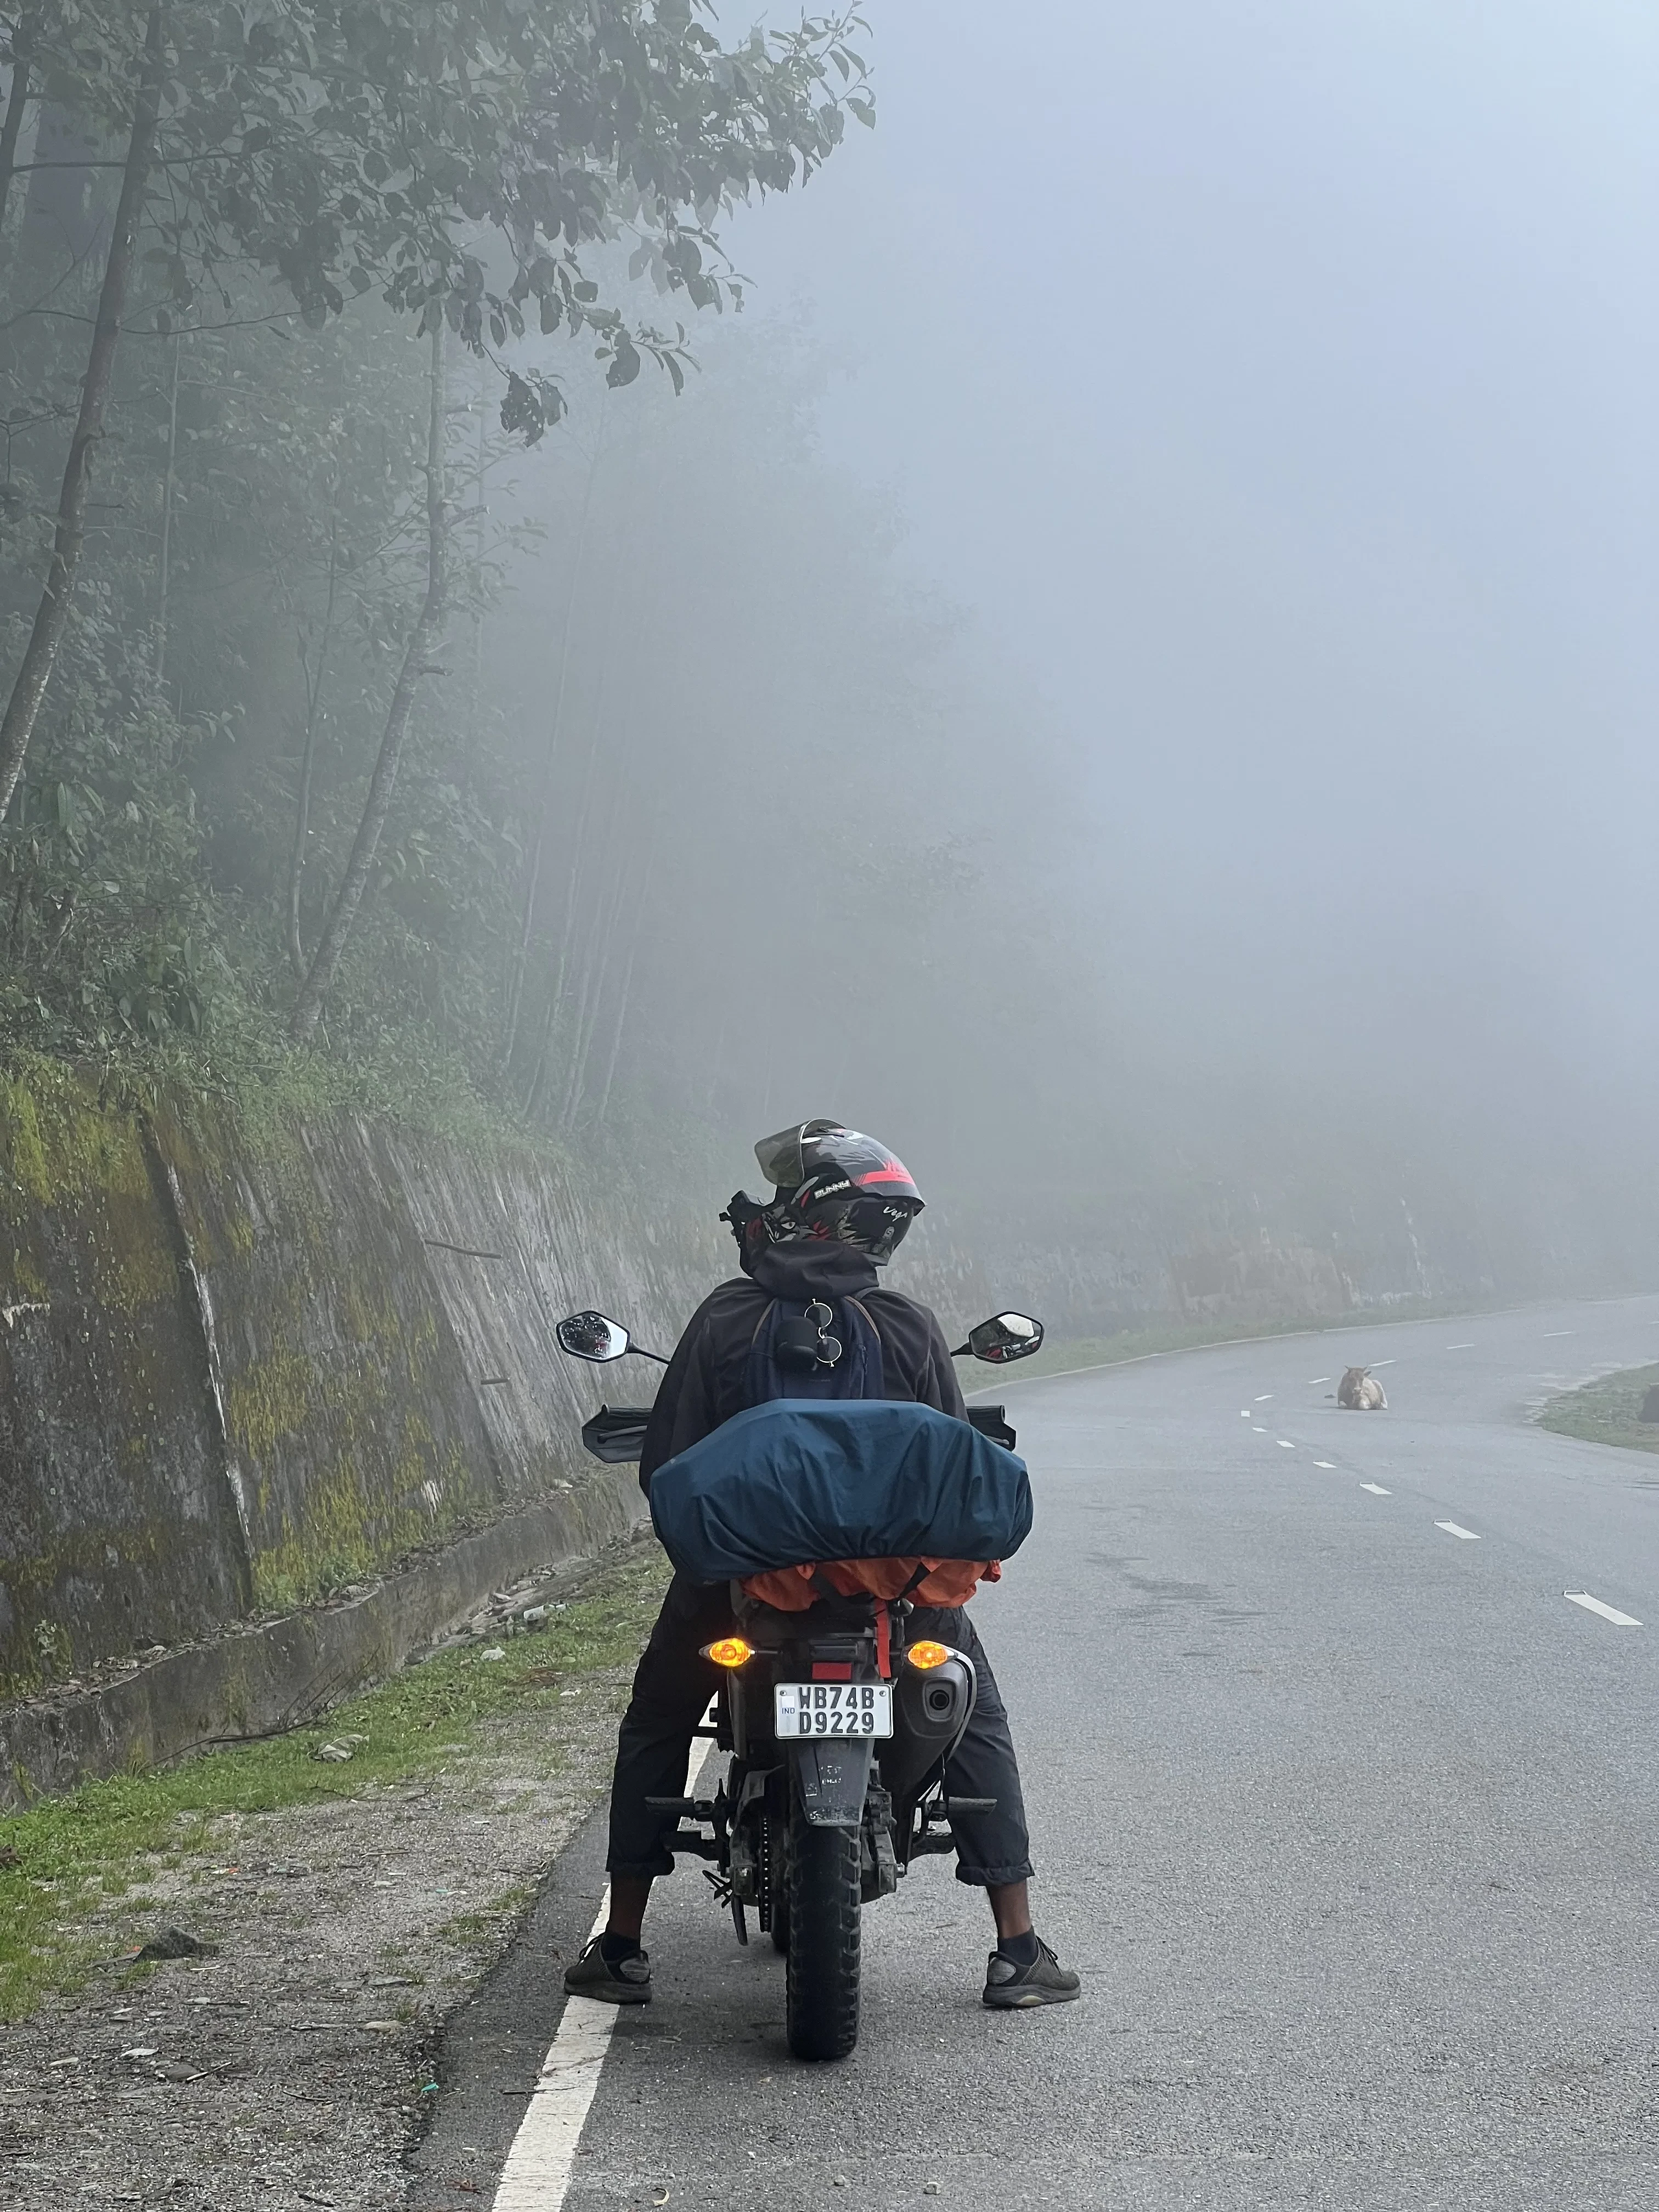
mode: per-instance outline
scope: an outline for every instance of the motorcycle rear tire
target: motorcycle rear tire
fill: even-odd
[[[811,1826],[796,1795],[791,1804],[787,1861],[787,2040],[796,2058],[820,2061],[845,2058],[856,2045],[859,2027],[861,1922],[860,1838],[858,1829]]]
[[[774,1951],[786,1956],[789,1948],[789,1914],[788,1846],[786,1823],[770,1813],[767,1816],[768,1863],[769,1880],[769,1931]]]

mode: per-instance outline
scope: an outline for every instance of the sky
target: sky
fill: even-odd
[[[1067,842],[1131,996],[1138,990],[1259,1074],[1437,1096],[1453,1114],[1645,1118],[1659,1060],[1653,1036],[1655,599],[1656,185],[1659,15],[1608,0],[1296,0],[1237,5],[1028,0],[1020,9],[872,1],[867,11],[878,114],[801,194],[745,216],[726,233],[761,316],[805,310],[847,369],[823,405],[825,449],[893,494],[908,521],[905,562],[970,608],[1065,744],[1040,772],[1073,777],[1088,836]]]

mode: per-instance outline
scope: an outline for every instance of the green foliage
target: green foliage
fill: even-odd
[[[1641,1422],[1640,1409],[1649,1390],[1659,1385],[1659,1365],[1650,1365],[1605,1376],[1580,1389],[1551,1397],[1538,1417],[1540,1425],[1555,1432],[1596,1443],[1649,1452],[1659,1452],[1659,1424]]]
[[[207,715],[187,724],[172,710],[114,616],[107,589],[85,594],[60,669],[52,744],[40,753],[0,833],[0,1024],[46,1048],[106,1054],[118,1045],[203,1035],[224,969],[214,898],[202,867],[204,833],[191,771],[199,749],[229,737],[229,717]]]
[[[685,337],[629,320],[581,258],[583,249],[626,232],[636,240],[634,270],[697,309],[741,300],[709,221],[747,197],[803,182],[839,143],[849,101],[869,120],[865,66],[848,40],[864,27],[853,15],[811,20],[723,48],[703,0],[445,0],[414,9],[394,0],[258,0],[233,11],[211,0],[157,0],[141,9],[79,0],[31,24],[35,70],[57,100],[118,144],[129,129],[152,19],[159,19],[162,61],[161,121],[145,248],[146,299],[135,317],[165,335],[238,312],[236,267],[252,264],[276,278],[313,329],[371,293],[429,332],[444,319],[473,352],[497,351],[526,334],[531,302],[540,332],[594,339],[613,386],[629,384],[651,355],[678,381]],[[514,374],[507,396],[517,428],[533,440],[563,409],[556,380]],[[496,276],[480,234],[495,232],[511,274]]]
[[[9,26],[40,106],[40,134],[15,174],[0,249],[17,308],[0,329],[5,483],[0,488],[0,667],[17,667],[40,605],[73,605],[41,715],[27,711],[26,775],[0,831],[0,1044],[114,1059],[139,1046],[167,1052],[210,1033],[228,1005],[276,1030],[360,832],[368,770],[422,599],[428,535],[424,373],[411,336],[445,331],[478,365],[463,420],[444,426],[454,498],[436,528],[466,534],[447,605],[477,635],[522,528],[487,520],[485,486],[509,441],[536,443],[566,410],[568,376],[544,341],[556,335],[617,391],[653,358],[682,391],[686,338],[629,311],[635,282],[701,309],[741,302],[712,223],[744,198],[799,183],[833,150],[865,67],[847,41],[856,18],[824,18],[723,47],[700,0],[448,0],[415,10],[382,0],[156,0],[139,8],[80,0],[29,8]],[[328,1047],[362,1067],[415,1024],[487,1071],[499,958],[525,857],[501,806],[482,797],[472,766],[486,714],[476,665],[465,733],[422,729],[334,996]],[[160,126],[138,198],[139,231],[88,539],[64,540],[56,494],[96,300],[112,196],[147,83],[160,75]],[[40,589],[52,557],[67,562],[70,586]],[[501,357],[529,334],[538,357]]]

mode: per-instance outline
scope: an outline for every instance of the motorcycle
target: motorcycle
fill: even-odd
[[[951,1818],[994,1809],[994,1801],[946,1797],[945,1771],[974,1711],[978,1684],[971,1658],[935,1639],[909,1637],[910,1600],[842,1595],[828,1586],[805,1612],[782,1612],[748,1596],[732,1584],[736,1632],[703,1648],[721,1674],[709,1721],[696,1731],[731,1759],[714,1796],[647,1799],[648,1808],[677,1823],[664,1838],[671,1851],[706,1860],[706,1876],[745,1945],[750,1912],[786,1962],[787,2033],[790,2051],[800,2060],[839,2060],[854,2050],[860,2024],[861,1907],[891,1893],[917,1857],[952,1850]],[[566,1353],[599,1364],[634,1353],[666,1364],[607,1316],[591,1310],[567,1316],[555,1332]],[[1005,1312],[978,1325],[953,1354],[1002,1366],[1040,1350],[1043,1326],[1029,1316]],[[581,1431],[586,1449],[607,1464],[638,1460],[649,1409],[602,1407]],[[1011,1453],[1017,1441],[1001,1406],[969,1408],[972,1426]]]

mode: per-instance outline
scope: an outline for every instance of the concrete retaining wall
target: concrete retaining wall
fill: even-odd
[[[345,1121],[256,1145],[224,1121],[109,1111],[80,1079],[48,1070],[0,1082],[0,1703],[63,1689],[138,1652],[214,1638],[240,1624],[293,1613],[528,1511],[538,1532],[529,1564],[587,1553],[625,1531],[639,1509],[631,1470],[600,1468],[580,1450],[579,1422],[597,1400],[596,1376],[556,1353],[550,1320],[600,1296],[665,1341],[722,1266],[714,1225],[667,1241],[639,1207],[529,1159],[492,1163]],[[650,1391],[655,1370],[626,1364],[605,1378],[614,1400]],[[505,1567],[479,1558],[479,1585],[458,1590],[462,1613]]]
[[[59,1793],[88,1778],[167,1764],[194,1752],[295,1728],[325,1712],[357,1686],[393,1672],[410,1654],[472,1613],[484,1595],[542,1563],[571,1563],[569,1517],[556,1507],[533,1506],[511,1515],[343,1598],[160,1654],[95,1685],[40,1692],[0,1713],[0,1813],[18,1809],[37,1796]]]

